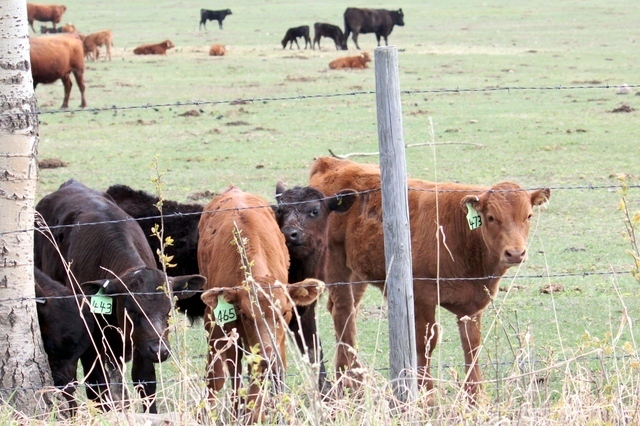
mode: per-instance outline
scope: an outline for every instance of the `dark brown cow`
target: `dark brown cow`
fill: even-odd
[[[90,313],[88,304],[82,305],[83,299],[76,299],[75,295],[63,284],[52,279],[37,268],[34,269],[36,301],[37,313],[45,351],[47,355],[55,386],[62,390],[73,416],[77,405],[73,396],[76,389],[78,361],[92,343],[90,337],[95,325],[94,316]]]
[[[375,33],[378,45],[380,47],[380,38],[383,37],[386,45],[388,45],[387,39],[388,35],[392,32],[394,25],[404,26],[404,15],[401,9],[395,11],[391,11],[384,9],[369,9],[347,8],[344,13],[344,22],[345,26],[344,37],[344,48],[347,49],[347,41],[350,33],[353,33],[352,38],[357,49],[360,49],[357,41],[359,33]]]
[[[308,278],[324,279],[324,272],[327,247],[328,218],[331,212],[346,212],[355,200],[354,191],[345,190],[329,198],[313,187],[295,187],[287,190],[282,183],[278,182],[276,189],[277,206],[275,212],[278,225],[284,235],[291,262],[288,276],[289,282],[298,282]],[[298,346],[302,352],[307,354],[311,362],[319,364],[318,386],[322,393],[326,394],[331,386],[327,381],[323,350],[317,330],[315,310],[316,302],[306,306],[295,308],[300,320],[294,317],[288,327],[293,332]]]
[[[139,55],[166,55],[167,50],[174,47],[173,43],[169,39],[162,42],[155,44],[149,44],[140,46],[134,49],[134,54]]]
[[[295,42],[299,50],[300,48],[296,38],[302,37],[305,41],[305,49],[307,49],[307,46],[312,44],[309,34],[309,26],[306,25],[297,27],[289,28],[281,42],[283,49],[286,47],[287,43],[290,43],[290,49],[292,49],[293,42]]]
[[[70,34],[60,34],[51,36],[30,38],[30,57],[34,87],[41,83],[49,84],[61,79],[64,87],[64,99],[61,107],[67,109],[72,85],[70,74],[73,73],[81,94],[81,107],[86,108],[84,74],[85,67],[83,46],[80,39]]]
[[[505,182],[489,187],[444,183],[435,184],[411,178],[408,182],[411,229],[418,366],[423,372],[421,383],[431,390],[433,386],[429,373],[429,360],[437,341],[438,332],[435,311],[438,304],[456,315],[467,369],[466,389],[471,396],[476,394],[482,377],[476,360],[481,342],[480,328],[482,312],[497,292],[500,278],[508,268],[525,261],[532,207],[545,203],[550,197],[550,189],[527,191],[513,183]],[[374,281],[386,279],[380,190],[359,195],[353,207],[344,214],[330,216],[326,282]],[[330,286],[328,305],[339,341],[336,357],[336,368],[342,370],[358,366],[358,361],[352,352],[356,339],[355,313],[367,284]],[[312,166],[310,184],[328,195],[347,188],[362,191],[380,188],[380,175],[378,166],[358,164],[350,161],[321,157]],[[480,227],[471,231],[467,216],[472,213]]]
[[[167,336],[172,297],[185,297],[181,290],[199,290],[206,284],[204,277],[197,275],[169,277],[157,269],[153,255],[140,227],[105,194],[88,188],[75,180],[68,180],[56,191],[42,198],[35,208],[49,227],[57,248],[38,231],[35,235],[35,266],[51,277],[94,298],[99,291],[106,298],[104,311],[98,312],[93,337],[98,347],[91,346],[81,357],[89,399],[105,399],[109,391],[107,387],[107,370],[122,372],[126,361],[132,360],[131,374],[149,412],[156,412],[155,395],[156,388],[154,363],[165,361],[169,355]],[[74,279],[70,280],[60,254],[69,265]]]
[[[346,46],[344,46],[344,34],[341,28],[335,25],[330,24],[326,23],[318,23],[320,22],[314,24],[314,38],[312,48],[315,49],[316,42],[318,44],[318,48],[321,49],[320,42],[321,37],[325,37],[329,38],[333,40],[335,44],[336,50],[346,50]]]
[[[33,25],[34,21],[47,22],[52,22],[54,30],[60,21],[62,16],[66,10],[66,6],[62,5],[47,5],[27,3],[27,11],[28,23],[34,32],[36,32]]]
[[[311,278],[295,284],[287,284],[289,258],[283,235],[278,228],[273,211],[265,200],[232,187],[206,205],[199,224],[198,259],[200,270],[208,279],[207,290],[201,297],[208,307],[205,324],[209,337],[210,348],[208,357],[207,380],[211,400],[215,400],[215,394],[223,387],[225,380],[225,366],[233,380],[234,395],[237,399],[242,373],[243,352],[257,347],[261,360],[256,364],[251,364],[250,369],[258,373],[258,378],[252,378],[246,398],[245,407],[256,407],[246,414],[252,422],[264,420],[261,385],[263,379],[269,376],[277,391],[282,386],[286,364],[285,340],[286,334],[284,325],[291,320],[294,305],[308,305],[314,302],[321,291],[322,283]],[[235,334],[238,340],[229,340]],[[246,415],[238,412],[239,417]],[[224,312],[218,312],[224,306]]]

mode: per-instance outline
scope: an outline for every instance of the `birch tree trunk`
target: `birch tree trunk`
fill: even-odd
[[[0,5],[0,355],[0,396],[2,404],[8,404],[16,411],[30,417],[42,415],[50,409],[51,399],[42,389],[53,384],[46,354],[43,347],[36,310],[33,269],[33,242],[34,204],[38,172],[37,160],[38,116],[31,114],[38,110],[30,69],[29,42],[26,7],[26,0],[1,0]]]

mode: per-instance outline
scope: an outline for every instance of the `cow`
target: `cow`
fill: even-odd
[[[288,29],[284,37],[281,42],[283,49],[286,48],[287,43],[290,43],[290,49],[292,49],[293,42],[295,42],[299,50],[300,48],[296,38],[303,37],[305,41],[305,49],[307,49],[307,46],[312,44],[309,34],[309,25],[303,25],[305,26],[293,27]]]
[[[214,21],[212,20],[217,20],[219,25],[219,29],[223,29],[222,23],[226,16],[233,14],[230,9],[212,11],[214,10],[201,9],[200,14],[201,18],[200,19],[199,30],[204,25],[206,31],[206,24],[207,20]]]
[[[113,38],[111,30],[103,30],[98,32],[86,35],[83,39],[83,46],[85,57],[94,61],[98,59],[99,55],[98,47],[106,47],[105,61],[107,58],[111,61],[111,48],[113,45]]]
[[[153,255],[140,227],[105,194],[91,189],[70,178],[56,191],[43,197],[36,206],[36,210],[52,232],[48,238],[41,232],[35,232],[34,243],[35,251],[34,264],[53,279],[65,283],[69,289],[89,296],[97,318],[93,334],[95,345],[90,346],[81,357],[89,399],[99,401],[102,408],[109,409],[109,399],[115,397],[108,384],[107,373],[124,372],[124,362],[132,361],[131,374],[134,383],[144,401],[145,409],[152,413],[157,412],[155,401],[156,379],[154,364],[169,358],[170,350],[167,340],[168,323],[173,297],[182,298],[203,287],[206,279],[199,275],[169,277],[157,268]]]
[[[329,69],[345,69],[349,68],[354,69],[363,69],[368,67],[366,63],[371,62],[371,58],[368,52],[363,52],[362,54],[355,56],[344,57],[335,59],[329,63]]]
[[[135,48],[133,52],[137,55],[166,55],[167,50],[174,47],[173,43],[169,40],[166,40],[160,43],[154,44],[141,45]]]
[[[66,6],[62,5],[47,5],[27,3],[27,13],[28,23],[33,31],[36,32],[33,25],[34,21],[47,22],[52,22],[54,31],[57,25],[61,20],[62,15],[66,12]]]
[[[91,337],[95,324],[94,317],[89,310],[89,305],[81,299],[77,299],[70,289],[60,282],[53,280],[38,268],[34,268],[35,288],[37,313],[45,351],[47,355],[52,374],[54,385],[61,390],[68,403],[69,410],[72,416],[75,412],[77,404],[73,396],[76,389],[77,375],[77,365],[81,355],[92,345]]]
[[[226,54],[226,50],[224,46],[219,44],[214,44],[210,47],[209,54],[211,56],[223,56]]]
[[[298,282],[308,278],[324,279],[324,271],[327,248],[327,229],[330,212],[340,213],[347,211],[355,200],[354,191],[344,190],[333,196],[327,197],[315,188],[297,186],[287,190],[280,180],[276,186],[276,194],[277,204],[274,208],[278,225],[284,236],[290,259],[288,278],[289,282]],[[327,394],[330,386],[326,379],[326,371],[322,347],[317,330],[315,310],[316,301],[309,305],[295,308],[299,321],[296,317],[288,324],[295,337],[297,345],[303,353],[307,353],[310,363],[319,364],[318,386],[322,394]]]
[[[43,34],[52,34],[61,33],[63,28],[62,27],[55,29],[57,28],[50,28],[46,26],[41,26],[40,29],[40,33]]]
[[[449,183],[432,183],[410,178],[408,198],[410,221],[416,339],[420,384],[431,390],[433,385],[429,371],[429,361],[438,339],[435,311],[438,304],[456,315],[467,369],[466,391],[472,399],[480,389],[481,376],[477,358],[481,342],[480,324],[483,311],[496,294],[501,276],[511,267],[519,265],[526,259],[527,241],[533,207],[543,205],[551,196],[548,188],[527,191],[512,182],[504,182],[490,187]],[[357,281],[361,284],[330,286],[328,308],[333,318],[338,344],[336,355],[336,369],[342,373],[360,365],[353,350],[356,340],[356,312],[368,282],[377,281],[376,286],[382,288],[385,277],[385,260],[383,246],[383,217],[380,187],[380,172],[378,167],[323,156],[314,162],[310,174],[310,185],[329,195],[348,188],[361,192],[349,212],[339,215],[332,215],[329,220],[327,269],[325,277],[327,284]],[[358,386],[351,378],[357,377],[357,370],[350,370],[345,377],[347,386]]]
[[[263,380],[268,377],[276,390],[280,390],[283,383],[286,364],[285,340],[286,332],[282,322],[287,323],[292,319],[294,305],[307,306],[314,302],[324,287],[320,280],[310,279],[287,284],[289,257],[284,237],[280,231],[273,210],[266,201],[259,197],[231,187],[207,204],[199,224],[198,262],[201,273],[208,278],[206,289],[201,298],[207,305],[205,325],[209,339],[209,347],[206,382],[209,389],[209,399],[214,400],[226,381],[225,366],[233,380],[234,397],[237,408],[242,370],[243,351],[254,354],[249,360],[251,380],[245,402],[248,413],[237,412],[238,417],[248,416],[252,422],[264,420],[261,388]]]
[[[30,58],[34,90],[39,83],[50,84],[61,78],[64,88],[64,98],[61,108],[68,108],[68,104],[72,85],[70,74],[73,73],[81,94],[81,107],[86,108],[84,74],[85,68],[83,47],[80,39],[71,34],[61,34],[52,36],[30,38]]]
[[[341,28],[335,25],[330,24],[326,23],[320,23],[318,22],[314,24],[314,38],[312,46],[314,50],[317,42],[319,50],[321,49],[320,42],[321,37],[325,37],[329,38],[333,40],[335,44],[336,50],[346,50],[346,47],[344,47],[344,34]]]
[[[380,38],[383,37],[386,45],[388,45],[387,39],[388,35],[392,32],[394,25],[404,26],[404,16],[402,10],[392,11],[384,9],[369,9],[347,8],[344,13],[344,23],[345,27],[344,34],[344,48],[346,51],[347,45],[347,41],[350,33],[353,33],[352,38],[357,49],[360,49],[357,39],[360,33],[375,33],[378,44],[380,47]]]

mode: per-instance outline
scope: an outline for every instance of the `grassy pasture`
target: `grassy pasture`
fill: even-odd
[[[489,400],[502,405],[512,362],[526,355],[533,368],[551,365],[597,347],[631,344],[630,356],[637,356],[637,332],[628,324],[617,342],[606,336],[616,335],[624,304],[631,319],[640,315],[640,290],[630,275],[585,274],[629,270],[630,264],[614,174],[628,173],[630,184],[640,185],[640,113],[611,113],[623,103],[640,110],[639,88],[626,95],[592,86],[638,84],[639,42],[637,32],[640,6],[623,1],[602,2],[594,0],[556,2],[537,0],[528,2],[408,1],[398,4],[374,2],[352,6],[404,8],[406,26],[395,28],[389,42],[399,47],[401,85],[406,143],[434,142],[450,144],[407,149],[408,174],[421,179],[488,184],[511,179],[526,187],[553,187],[551,203],[533,221],[529,261],[503,281],[503,290],[484,316],[486,377]],[[39,158],[58,158],[68,163],[68,167],[40,171],[39,197],[54,190],[71,176],[98,190],[119,182],[154,193],[152,162],[156,156],[163,172],[163,196],[185,202],[191,194],[207,190],[218,192],[230,184],[273,200],[275,182],[280,178],[290,185],[305,184],[312,159],[329,153],[377,152],[374,70],[329,71],[328,61],[348,53],[335,51],[331,40],[322,39],[323,50],[283,50],[279,42],[288,27],[323,21],[342,26],[343,3],[333,0],[313,3],[273,1],[209,5],[191,2],[67,0],[64,22],[73,22],[80,32],[88,33],[108,28],[114,32],[115,49],[112,62],[87,62],[86,79],[89,111],[56,112],[62,100],[62,85],[39,86],[36,91],[42,111]],[[385,309],[378,290],[369,291],[361,308],[359,328],[360,353],[372,369],[385,378],[388,363]],[[463,370],[457,327],[447,312],[442,315],[443,334],[434,361],[444,385]],[[188,377],[200,377],[205,349],[200,325],[185,332],[186,349],[172,360],[194,368]],[[552,402],[543,398],[536,405],[549,408],[562,397],[566,370],[557,366],[544,381]],[[164,57],[137,57],[131,52],[135,46],[169,38],[177,46]],[[199,8],[232,8],[220,31],[215,21],[207,23],[208,31],[198,31]],[[601,364],[595,356],[571,365],[573,374],[582,367],[593,374],[619,371],[614,357]],[[326,351],[332,356],[333,329],[330,316],[321,308],[319,314]],[[208,57],[208,47],[213,42],[227,45],[229,55],[219,58]],[[628,198],[632,211],[640,210],[640,190],[631,187]],[[363,50],[373,51],[376,37],[364,33],[358,41]],[[540,294],[541,286],[562,283],[565,291],[552,295]],[[364,94],[289,100],[285,98],[320,94],[335,95],[353,92]],[[545,90],[525,89],[493,90],[508,87],[550,87]],[[70,105],[80,104],[74,83]],[[168,377],[182,374],[167,363]],[[234,105],[224,102],[236,99],[256,100]],[[354,160],[375,163],[376,156]],[[357,54],[351,41],[349,54]],[[199,116],[184,115],[195,109]],[[177,105],[195,101],[202,105]]]

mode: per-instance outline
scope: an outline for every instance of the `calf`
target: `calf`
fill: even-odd
[[[212,21],[217,20],[219,25],[219,29],[222,29],[223,27],[222,23],[226,16],[233,14],[230,9],[212,11],[214,10],[201,9],[200,14],[201,16],[200,20],[199,29],[204,25],[206,31],[206,24],[207,20]]]
[[[140,46],[134,49],[134,54],[139,55],[166,55],[167,50],[174,47],[173,43],[169,39],[162,42],[155,44],[149,44]]]
[[[307,49],[307,46],[311,44],[309,33],[309,26],[305,25],[305,26],[294,27],[288,29],[281,43],[284,49],[289,42],[290,44],[290,49],[292,49],[293,42],[295,42],[299,50],[300,48],[296,38],[303,37],[305,40],[305,49]]]
[[[481,379],[477,358],[481,342],[480,325],[483,311],[497,292],[500,278],[510,267],[518,265],[525,260],[532,207],[545,203],[550,197],[550,189],[528,191],[513,183],[505,182],[489,187],[448,183],[432,183],[410,178],[408,187],[412,261],[413,265],[416,344],[421,384],[432,390],[433,385],[429,373],[429,360],[438,340],[435,311],[438,304],[456,315],[467,369],[466,391],[473,397],[478,391]],[[356,281],[363,282],[381,282],[375,286],[382,288],[386,276],[383,235],[383,216],[380,187],[380,173],[377,167],[322,156],[312,166],[309,184],[326,193],[335,193],[346,188],[369,192],[359,195],[352,208],[344,214],[331,216],[329,220],[329,246],[326,276],[327,283]],[[336,368],[342,371],[359,365],[354,352],[356,333],[355,314],[367,284],[330,286],[328,307],[333,318],[337,339]]]
[[[370,56],[368,52],[363,52],[362,54],[355,56],[344,57],[335,59],[328,64],[331,69],[344,69],[348,68],[357,69],[363,69],[368,67],[366,62],[371,62]]]
[[[112,33],[110,30],[103,30],[101,31],[84,36],[83,42],[83,46],[85,57],[94,61],[98,59],[99,55],[98,47],[106,47],[105,61],[107,58],[111,61],[111,47],[113,46]]]
[[[27,3],[27,13],[28,23],[34,32],[36,32],[33,25],[34,21],[47,22],[52,22],[54,31],[57,25],[61,20],[62,15],[66,12],[66,6],[62,5],[47,5]]]
[[[285,344],[286,333],[281,321],[288,323],[292,318],[294,305],[308,306],[317,299],[323,284],[317,280],[309,279],[293,284],[287,284],[289,260],[284,238],[278,227],[273,210],[265,200],[232,187],[222,194],[214,198],[205,208],[199,224],[198,262],[201,271],[208,279],[207,290],[202,297],[207,306],[205,325],[209,338],[210,349],[208,354],[207,383],[212,401],[225,383],[225,366],[233,380],[234,395],[237,399],[242,373],[242,359],[244,351],[248,353],[255,347],[260,361],[249,361],[252,380],[246,398],[245,407],[252,411],[246,415],[254,422],[263,420],[261,386],[264,379],[269,376],[277,391],[283,383],[286,360]],[[233,340],[232,336],[237,333],[238,340]]]
[[[380,47],[380,38],[383,37],[386,45],[388,45],[387,38],[392,31],[395,25],[404,26],[404,15],[401,9],[395,11],[391,11],[384,9],[369,9],[347,8],[344,13],[344,23],[345,27],[344,34],[344,48],[347,49],[347,40],[351,32],[353,32],[352,38],[357,49],[360,49],[357,41],[359,33],[375,33],[378,45]]]
[[[219,44],[214,44],[210,47],[209,54],[211,56],[223,56],[226,54],[226,50],[224,46]]]
[[[40,29],[41,34],[52,34],[61,33],[63,28],[62,27],[55,29],[57,28],[50,28],[45,26],[41,26]]]
[[[75,36],[67,34],[30,38],[30,58],[34,89],[39,83],[49,84],[61,79],[64,87],[64,98],[61,108],[68,108],[68,103],[72,86],[70,74],[73,73],[81,94],[81,107],[86,108],[84,74],[85,68],[82,42]]]
[[[313,187],[296,187],[287,190],[282,183],[278,182],[276,189],[277,206],[275,210],[277,223],[284,236],[291,262],[288,275],[289,282],[297,282],[309,278],[324,279],[324,273],[327,248],[327,229],[330,212],[346,212],[355,200],[354,191],[345,190],[329,198]],[[330,386],[326,379],[326,371],[322,347],[317,329],[315,310],[316,301],[309,305],[295,308],[299,320],[294,317],[288,326],[295,336],[297,345],[304,354],[306,352],[311,363],[319,364],[318,386],[322,393],[326,394]]]
[[[346,51],[346,47],[344,45],[344,34],[341,28],[337,26],[331,24],[325,23],[314,23],[314,38],[312,48],[315,49],[316,42],[318,44],[318,48],[321,49],[320,42],[321,37],[325,37],[330,38],[334,41],[336,49],[337,50],[341,49]]]
[[[76,389],[76,375],[78,361],[83,353],[87,350],[92,343],[90,336],[94,329],[94,317],[89,310],[89,305],[81,299],[77,299],[70,289],[63,284],[52,279],[37,268],[34,268],[36,301],[37,313],[45,351],[47,355],[55,386],[61,390],[67,400],[71,415],[75,413],[77,405],[73,395]]]
[[[51,227],[51,239],[56,245],[39,233],[34,234],[35,265],[52,278],[65,283],[68,288],[83,292],[94,299],[96,305],[101,300],[105,308],[97,311],[97,323],[92,336],[98,344],[85,351],[81,358],[87,385],[87,396],[93,400],[103,400],[111,394],[107,381],[106,370],[124,372],[124,362],[132,360],[132,378],[149,412],[156,412],[155,398],[156,382],[154,363],[166,361],[170,350],[166,339],[172,298],[186,297],[182,290],[199,290],[205,285],[205,278],[198,275],[168,277],[157,268],[150,248],[139,226],[105,194],[92,190],[72,179],[66,182],[56,191],[42,198],[35,208],[45,223]],[[68,276],[66,263],[70,265]]]

